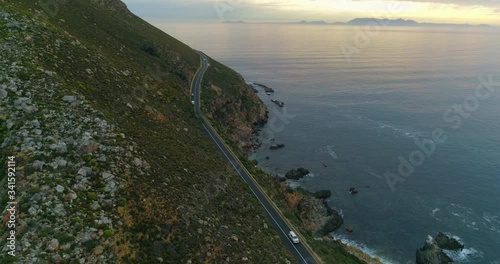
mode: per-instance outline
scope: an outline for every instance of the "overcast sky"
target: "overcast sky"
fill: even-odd
[[[215,21],[234,20],[241,20],[253,22],[291,22],[301,20],[324,20],[330,22],[340,21],[344,22],[357,17],[397,18],[412,19],[422,22],[441,22],[481,24],[482,23],[500,25],[500,0],[414,0],[392,1],[370,0],[123,0],[132,12],[149,21],[162,20],[211,20]]]

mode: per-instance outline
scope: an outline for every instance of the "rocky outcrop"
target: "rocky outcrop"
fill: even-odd
[[[429,235],[424,245],[424,246],[416,251],[416,264],[446,264],[453,263],[453,260],[443,252],[443,249],[439,247],[434,239]]]
[[[286,146],[283,144],[274,144],[270,146],[269,149],[273,150],[274,149],[278,149],[283,148]]]
[[[313,192],[313,196],[319,199],[325,199],[329,198],[332,194],[330,190],[322,190],[318,191],[314,193]]]
[[[271,88],[263,84],[259,83],[255,83],[253,84],[261,87],[262,87],[266,93],[274,93],[274,90]]]
[[[441,232],[439,232],[435,239],[437,246],[443,249],[450,250],[462,250],[465,246],[462,244],[456,239],[445,234]]]
[[[324,225],[318,230],[318,234],[322,236],[327,235],[338,229],[344,222],[343,217],[341,216],[337,210],[331,210],[330,214],[329,212],[328,218]]]
[[[271,101],[280,107],[283,107],[284,106],[284,102],[278,100],[272,99],[271,100]]]
[[[313,196],[306,195],[301,197],[297,203],[296,209],[299,213],[300,218],[304,221],[309,223],[308,225],[311,232],[318,236],[325,236],[338,229],[344,222],[343,218],[339,212],[335,209],[331,208],[324,200],[313,197]]]
[[[293,169],[287,172],[285,176],[287,179],[298,180],[302,178],[308,174],[309,174],[309,170],[303,168],[299,168],[297,169]]]
[[[266,106],[250,86],[245,83],[241,75],[221,64],[211,60],[202,85],[202,110],[206,116],[220,133],[227,136],[239,149],[245,153],[259,147],[261,143],[258,139],[259,127],[267,122],[268,115]]]

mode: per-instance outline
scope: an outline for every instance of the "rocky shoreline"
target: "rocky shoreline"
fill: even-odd
[[[426,240],[423,247],[416,250],[416,264],[430,264],[428,263],[444,264],[453,263],[453,259],[452,259],[446,254],[444,250],[455,251],[460,251],[464,249],[464,245],[456,239],[449,235],[439,232],[434,239],[430,234]]]
[[[271,98],[271,102],[272,102],[279,106],[279,107],[283,107],[284,106],[284,102],[278,100],[272,99]]]
[[[338,229],[344,222],[342,215],[338,210],[329,206],[326,201],[331,195],[331,191],[327,190],[321,190],[313,193],[303,189],[295,190],[287,185],[284,187],[285,196],[288,204],[291,210],[297,212],[300,216],[302,221],[311,223],[314,227],[309,230],[318,237],[323,237]],[[310,173],[307,169],[301,168],[290,170],[285,177],[275,175],[273,179],[277,182],[286,184],[287,179],[297,180]]]
[[[273,93],[275,92],[274,89],[271,88],[263,84],[259,83],[253,83],[253,84],[258,86],[262,88],[263,88],[266,93]]]

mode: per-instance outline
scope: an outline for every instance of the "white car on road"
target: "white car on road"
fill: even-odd
[[[297,235],[296,235],[294,231],[290,231],[289,234],[289,236],[293,243],[297,244],[298,242],[299,244],[299,239]]]

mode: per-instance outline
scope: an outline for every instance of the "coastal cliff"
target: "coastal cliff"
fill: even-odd
[[[233,143],[237,148],[245,153],[260,145],[255,136],[259,125],[267,122],[266,106],[259,98],[251,87],[246,84],[241,76],[231,69],[211,59],[209,61],[210,65],[203,80],[202,87],[201,105],[202,110],[215,127]]]

